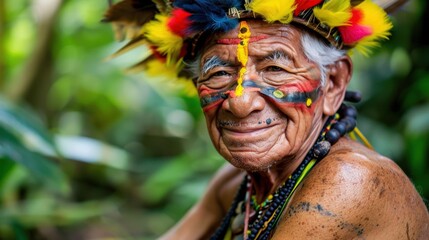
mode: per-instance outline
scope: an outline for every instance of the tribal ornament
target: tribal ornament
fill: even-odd
[[[147,57],[131,68],[135,70],[149,71],[150,62],[157,61],[176,71],[178,77],[186,73],[183,69],[185,60],[194,58],[197,53],[196,45],[202,34],[226,33],[238,26],[241,20],[252,18],[262,19],[268,22],[279,22],[285,24],[298,24],[318,33],[330,43],[340,49],[355,49],[365,55],[369,54],[372,48],[376,47],[380,40],[387,39],[392,25],[386,13],[380,5],[389,10],[405,1],[393,0],[387,1],[373,0],[245,0],[123,0],[111,6],[105,14],[103,21],[113,23],[118,39],[131,38],[130,42],[111,56],[115,57],[140,45],[146,45],[151,52]],[[164,73],[160,70],[159,75]]]

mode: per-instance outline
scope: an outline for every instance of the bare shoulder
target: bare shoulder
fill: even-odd
[[[429,217],[428,212],[420,196],[408,178],[398,166],[391,160],[351,140],[343,139],[331,148],[330,154],[317,164],[307,177],[286,210],[276,235],[281,236],[285,231],[292,232],[296,235],[292,239],[316,237],[320,239],[426,239],[429,235]],[[290,239],[288,238],[278,237],[277,239]]]

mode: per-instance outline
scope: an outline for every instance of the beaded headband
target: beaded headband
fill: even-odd
[[[130,68],[130,70],[146,70],[149,74],[158,75],[168,72],[177,77],[183,71],[183,58],[191,58],[195,56],[195,45],[199,37],[204,33],[226,33],[239,25],[240,19],[256,18],[261,19],[269,23],[279,22],[285,24],[295,23],[303,26],[319,34],[331,44],[339,49],[355,49],[365,55],[369,54],[371,49],[379,45],[379,41],[388,38],[392,25],[386,13],[404,2],[400,0],[262,0],[151,0],[122,0],[109,8],[103,21],[113,23],[117,38],[121,40],[125,38],[131,39],[129,43],[112,55],[114,57],[141,45],[146,45],[151,52],[148,57]]]

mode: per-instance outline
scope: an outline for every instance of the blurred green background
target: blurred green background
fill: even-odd
[[[211,176],[224,162],[211,145],[197,99],[164,79],[151,79],[143,74],[125,74],[123,70],[145,53],[144,49],[107,62],[102,60],[124,43],[115,43],[110,25],[99,23],[108,3],[104,1],[66,0],[0,0],[0,239],[154,239],[176,222],[202,194]],[[395,160],[406,172],[424,198],[429,198],[429,59],[429,38],[426,30],[429,23],[429,13],[426,1],[418,0],[409,3],[392,17],[395,26],[391,39],[369,59],[354,54],[355,72],[350,89],[362,91],[364,99],[357,107],[360,112],[358,124],[377,150]]]

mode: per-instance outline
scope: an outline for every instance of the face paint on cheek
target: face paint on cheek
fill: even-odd
[[[200,104],[204,112],[206,112],[218,106],[226,99],[227,99],[230,93],[230,90],[222,91],[216,91],[210,90],[205,87],[200,87],[198,93],[199,91],[200,100]]]
[[[198,90],[200,98],[200,103],[202,107],[205,112],[216,107],[229,97],[233,97],[231,98],[237,97],[236,95],[236,91],[232,89],[221,91],[215,91],[210,89],[205,86],[201,86]],[[259,92],[261,91],[261,87],[256,84],[255,82],[251,81],[244,81],[242,85],[244,90],[244,88],[245,88],[247,92]]]
[[[270,87],[265,87],[261,88],[261,93],[267,96],[277,105],[284,107],[295,107],[299,108],[304,111],[308,111],[312,112],[314,109],[313,107],[315,102],[317,101],[320,95],[320,86],[318,81],[312,81],[310,82],[302,83],[298,85],[292,85],[299,90],[293,91],[288,90],[293,86],[291,85],[285,85],[278,88]]]
[[[258,92],[270,98],[274,104],[284,107],[294,107],[299,108],[304,111],[308,111],[312,112],[314,109],[314,104],[319,98],[321,91],[319,81],[313,81],[297,84],[289,84],[281,86],[278,88],[261,86],[253,81],[247,80],[242,83],[243,89],[249,92]],[[202,85],[199,89],[200,103],[203,110],[205,112],[217,107],[225,100],[229,97],[235,97],[235,91],[231,89],[222,91],[214,91]],[[295,91],[291,91],[290,88],[299,89]]]

